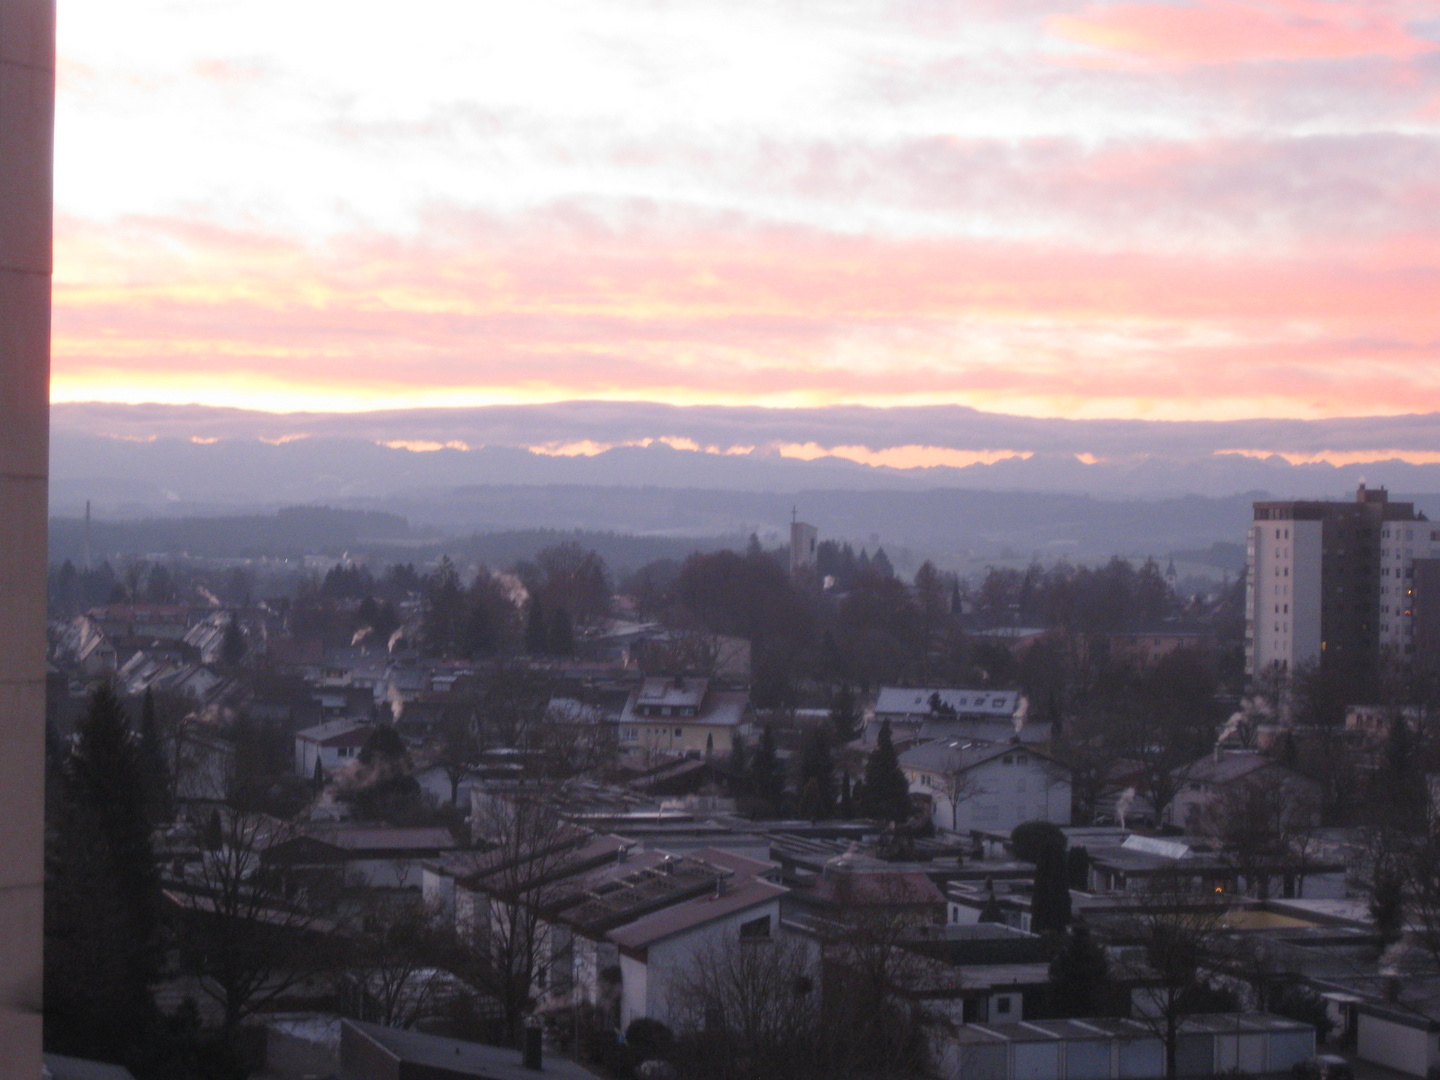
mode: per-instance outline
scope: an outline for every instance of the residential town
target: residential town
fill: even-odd
[[[1245,576],[1193,590],[1155,560],[995,569],[973,581],[926,564],[904,581],[884,555],[825,538],[797,519],[789,547],[699,553],[614,575],[594,553],[564,541],[513,567],[372,565],[336,555],[282,580],[258,563],[155,560],[50,569],[45,1040],[75,1058],[124,1064],[135,1077],[736,1077],[1142,1078],[1285,1074],[1335,1077],[1370,1067],[1423,1078],[1440,1066],[1440,537],[1411,507],[1363,486],[1352,501],[1256,504]]]

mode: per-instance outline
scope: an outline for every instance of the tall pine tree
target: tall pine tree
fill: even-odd
[[[889,720],[882,722],[877,735],[876,747],[866,760],[862,797],[859,808],[861,813],[878,820],[904,822],[910,817],[909,786],[899,766],[897,753],[894,749]]]
[[[56,1052],[130,1064],[142,1062],[155,1029],[156,1011],[150,988],[159,971],[160,890],[158,869],[151,844],[148,795],[142,758],[120,700],[109,686],[95,691],[61,771],[58,816],[49,832],[46,855],[44,1017],[45,1043]]]
[[[139,736],[139,752],[151,823],[156,826],[171,822],[174,817],[174,810],[170,771],[167,765],[164,745],[160,730],[155,700],[152,692],[148,687],[142,700]]]
[[[826,725],[818,725],[808,734],[801,758],[797,786],[807,804],[801,815],[815,819],[828,819],[834,816],[836,798],[833,760],[830,749]],[[813,788],[813,794],[807,795]]]
[[[751,791],[760,803],[759,809],[761,813],[769,815],[779,814],[784,795],[785,775],[779,760],[776,745],[771,727],[767,724],[763,729],[751,759],[750,778]]]

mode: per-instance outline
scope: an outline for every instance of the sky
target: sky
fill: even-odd
[[[1392,416],[1440,411],[1440,0],[969,0],[550,0],[543,4],[426,0],[384,5],[362,0],[66,0],[59,7],[53,401],[198,403],[282,412],[537,404],[573,400],[783,408],[953,405],[1030,418],[1202,420]],[[884,435],[851,450],[881,453]]]

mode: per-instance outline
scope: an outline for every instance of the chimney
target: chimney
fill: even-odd
[[[531,1020],[525,1025],[524,1034],[523,1065],[526,1069],[537,1072],[541,1072],[543,1067],[542,1048],[542,1029],[537,1022]]]

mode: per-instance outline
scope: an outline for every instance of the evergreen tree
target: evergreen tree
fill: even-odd
[[[524,644],[526,652],[533,656],[543,654],[548,650],[549,640],[543,606],[538,598],[532,598],[524,634]]]
[[[842,746],[860,736],[863,725],[861,712],[855,692],[848,682],[842,682],[833,695],[829,712],[829,723],[836,743]]]
[[[879,576],[888,579],[896,576],[892,565],[882,546],[878,548],[870,564],[871,570]]]
[[[1377,872],[1372,887],[1368,908],[1382,945],[1388,946],[1399,940],[1404,928],[1404,901],[1402,881],[1398,873],[1388,869]]]
[[[799,769],[798,786],[803,796],[813,783],[814,787],[813,797],[814,803],[809,811],[802,810],[802,815],[817,820],[834,816],[835,801],[834,765],[825,726],[820,724],[812,730],[808,736],[803,750]]]
[[[223,663],[232,667],[238,665],[247,652],[247,643],[242,629],[239,624],[238,620],[233,614],[227,623],[222,638],[220,656]]]
[[[563,608],[557,608],[550,619],[549,640],[550,652],[557,656],[572,656],[575,650],[572,620],[567,610]]]
[[[736,733],[732,738],[729,765],[730,771],[737,789],[743,791],[748,785],[751,765],[748,747],[742,735]]]
[[[173,795],[163,742],[160,732],[153,693],[148,687],[142,699],[139,750],[151,821],[154,826],[170,822],[174,819]]]
[[[1057,933],[1063,930],[1071,918],[1071,901],[1067,878],[1064,849],[1053,845],[1043,851],[1036,865],[1032,897],[1031,930],[1037,934]]]
[[[889,720],[882,722],[877,736],[876,747],[867,758],[864,779],[864,799],[859,808],[866,816],[885,821],[904,822],[910,815],[909,786],[899,766],[897,753],[894,749]]]
[[[1109,1008],[1110,975],[1107,958],[1103,948],[1093,940],[1085,923],[1081,921],[1074,924],[1066,935],[1060,950],[1051,963],[1051,1003],[1054,1013],[1060,1017],[1093,1017],[1105,1015]]]
[[[801,818],[807,819],[813,822],[829,816],[825,813],[825,809],[817,780],[812,776],[804,781],[801,791],[798,806],[798,813]]]
[[[44,1019],[46,1045],[61,1053],[132,1064],[142,1061],[155,1030],[156,1012],[150,988],[157,977],[161,958],[158,939],[160,916],[159,874],[152,847],[144,766],[121,703],[111,687],[103,686],[93,695],[61,771],[59,817],[51,831],[46,849]]]
[[[762,803],[762,811],[771,814],[779,813],[784,794],[784,777],[771,727],[767,724],[763,728],[751,761],[751,788],[753,793]]]

